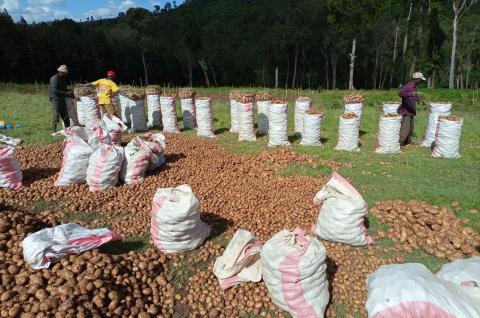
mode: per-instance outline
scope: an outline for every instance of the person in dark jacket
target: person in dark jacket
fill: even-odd
[[[70,117],[68,111],[67,105],[66,98],[74,98],[73,94],[67,87],[67,83],[68,69],[66,65],[61,65],[57,70],[57,74],[56,74],[50,78],[50,100],[52,108],[52,133],[56,132],[58,121],[59,123],[59,117],[61,118],[64,124],[65,128],[70,126]]]
[[[402,102],[398,110],[398,114],[402,115],[402,119],[400,135],[400,143],[402,146],[413,143],[412,142],[411,138],[413,133],[414,127],[414,118],[416,115],[416,103],[422,102],[423,98],[418,94],[416,88],[421,82],[427,80],[421,72],[416,72],[412,75],[412,79],[408,83],[403,86],[398,95],[402,98]]]

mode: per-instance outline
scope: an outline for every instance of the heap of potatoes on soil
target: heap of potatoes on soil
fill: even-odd
[[[62,187],[53,186],[62,162],[62,144],[31,148],[19,149],[18,154],[24,173],[24,187],[18,190],[0,190],[0,230],[0,317],[186,317],[238,317],[248,312],[263,317],[284,317],[285,313],[271,303],[264,283],[244,283],[222,292],[212,271],[215,259],[224,252],[225,242],[239,228],[247,229],[264,241],[283,228],[301,227],[308,230],[316,221],[319,208],[312,203],[313,196],[327,182],[327,177],[281,176],[281,171],[292,164],[316,167],[320,164],[336,171],[341,164],[281,149],[250,156],[231,154],[221,147],[206,140],[167,133],[166,166],[137,185],[121,185],[103,192],[89,193],[87,184]],[[112,255],[104,248],[68,257],[48,269],[33,271],[23,261],[21,242],[27,234],[65,222],[67,216],[80,213],[90,215],[94,220],[82,222],[85,226],[94,228],[107,226],[117,232],[130,236],[143,236],[149,232],[151,201],[157,188],[177,186],[181,184],[190,184],[202,204],[202,218],[213,227],[212,236],[198,249],[192,252],[165,256],[150,246],[146,251]],[[350,311],[366,315],[364,305],[367,296],[365,277],[382,265],[403,262],[403,256],[389,256],[388,250],[375,245],[357,249],[343,244],[324,242],[328,251],[327,268],[332,304],[342,304]],[[395,230],[398,222],[387,216],[394,213],[392,209],[381,209],[379,204],[372,210]],[[40,213],[31,213],[30,204],[36,201],[54,202],[53,208],[49,205]],[[337,317],[335,306],[328,306],[327,317]],[[452,229],[456,228],[451,218],[444,217],[441,222],[449,220]],[[422,203],[423,211],[435,209]],[[399,246],[411,246],[408,240]],[[395,209],[400,214],[401,201]]]

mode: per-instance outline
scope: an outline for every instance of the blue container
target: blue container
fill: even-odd
[[[9,124],[8,124],[4,127],[7,129],[12,129],[12,126]]]

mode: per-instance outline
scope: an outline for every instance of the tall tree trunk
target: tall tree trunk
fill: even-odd
[[[434,69],[431,76],[431,88],[435,88],[435,84],[436,70]]]
[[[215,73],[213,67],[214,66],[210,63],[209,62],[211,72],[214,80],[215,87],[219,87],[218,86]]]
[[[410,0],[409,7],[409,13],[406,22],[406,28],[404,37],[403,50],[403,60],[405,57],[408,41],[408,37],[409,23],[411,16],[413,2],[411,1]]]
[[[381,80],[383,76],[384,68],[384,60],[382,56],[380,63],[380,70],[378,83],[379,85],[378,84],[378,89],[380,89],[382,84],[381,85]]]
[[[395,66],[397,54],[398,37],[400,29],[399,19],[396,19],[395,30],[395,35],[394,48],[392,62],[392,69],[390,75],[389,85],[390,89],[392,87],[394,71],[395,71]]]
[[[278,88],[279,76],[279,70],[277,66],[275,69],[275,88]]]
[[[287,69],[285,82],[285,86],[286,88],[288,87],[289,77],[289,57],[288,55],[287,65]]]
[[[332,54],[331,57],[332,76],[332,83],[331,87],[332,89],[336,89],[337,88],[336,83],[337,79],[336,73],[337,75],[337,66],[338,56],[337,56],[334,54]]]
[[[328,89],[330,88],[329,77],[329,67],[330,69],[328,55],[327,50],[322,50],[323,56],[324,56],[325,66],[325,75],[326,89]]]
[[[355,57],[356,43],[356,39],[354,36],[352,43],[352,50],[350,54],[350,65],[349,84],[349,90],[354,90],[353,80],[354,72],[354,66],[356,55]]]
[[[379,50],[377,46],[376,50],[376,54],[374,67],[374,71],[372,77],[372,89],[375,89],[377,84],[377,68],[378,64]]]
[[[190,58],[189,60],[189,87],[193,87],[193,77],[192,64]]]
[[[451,58],[450,62],[449,79],[449,89],[453,89],[454,87],[454,82],[455,62],[456,54],[457,38],[458,18],[458,13],[455,12],[453,21],[452,42]]]
[[[415,54],[412,59],[412,64],[411,62],[410,70],[409,74],[411,75],[415,72],[416,64],[417,57]]]
[[[298,47],[298,43],[297,41],[295,48],[294,68],[293,71],[292,86],[290,87],[295,88],[296,86],[296,78],[297,72],[298,54],[299,49]]]
[[[146,86],[149,85],[148,78],[147,66],[145,56],[145,51],[142,47],[142,61],[144,70],[144,74],[145,84]]]

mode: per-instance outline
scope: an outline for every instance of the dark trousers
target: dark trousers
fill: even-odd
[[[413,133],[414,127],[414,116],[407,115],[403,115],[401,124],[400,137],[400,144],[402,145],[406,145],[411,143],[412,142],[411,138]]]
[[[67,105],[65,99],[60,99],[58,100],[51,100],[51,104],[52,108],[51,110],[52,118],[51,117],[52,123],[52,132],[56,132],[57,125],[59,122],[59,117],[61,118],[65,126],[65,128],[70,126],[70,117],[68,112]]]

